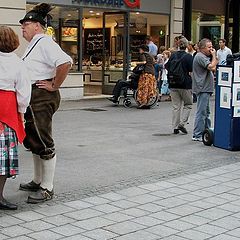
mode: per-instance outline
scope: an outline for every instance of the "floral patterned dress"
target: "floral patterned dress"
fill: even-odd
[[[156,96],[156,80],[154,75],[147,73],[145,73],[140,76],[140,77],[138,85],[137,100],[138,101],[140,105],[147,105],[151,98],[155,96]]]
[[[18,148],[18,142],[15,131],[6,125],[0,122],[0,175],[3,176],[12,177],[18,175],[18,151],[17,146]]]
[[[154,60],[152,56],[147,52],[144,52],[142,55],[141,53],[140,60],[147,63],[145,63],[144,71],[140,76],[138,84],[137,95],[137,100],[140,106],[146,106],[149,102],[152,97],[156,96],[157,92],[156,87],[157,84],[155,76],[154,64]]]

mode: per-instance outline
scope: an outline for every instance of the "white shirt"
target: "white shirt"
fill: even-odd
[[[217,56],[219,61],[219,65],[226,65],[226,59],[228,54],[232,54],[231,48],[230,50],[229,48],[225,46],[225,47],[226,48],[217,50]]]
[[[31,83],[30,79],[29,74],[22,60],[14,53],[6,53],[0,52],[0,88],[1,90],[12,91],[16,92],[17,101],[18,105],[18,112],[23,113],[25,113],[26,109],[29,104],[31,93]]]
[[[168,72],[166,68],[165,67],[166,63],[170,60],[168,59],[167,59],[164,61],[162,73],[162,78],[161,79],[162,81],[167,80],[167,76]]]
[[[186,52],[192,55],[193,56],[196,51],[194,50],[191,52],[188,51],[188,49],[186,49]]]
[[[36,34],[33,38],[29,44],[22,58],[24,61],[30,73],[32,84],[39,80],[44,80],[54,78],[56,74],[56,68],[60,65],[69,62],[72,64],[73,62],[70,56],[65,53],[60,47],[52,38],[53,37],[43,34]],[[39,39],[39,41],[30,53],[25,59],[25,57],[34,45]]]

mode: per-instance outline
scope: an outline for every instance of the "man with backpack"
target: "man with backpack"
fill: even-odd
[[[192,71],[192,55],[186,52],[186,49],[188,45],[188,40],[184,37],[179,40],[179,50],[173,53],[172,54],[168,62],[165,67],[168,71],[168,79],[170,91],[171,93],[173,113],[172,118],[173,133],[178,135],[180,131],[185,134],[189,133],[185,127],[188,121],[192,107],[192,79],[190,74]]]

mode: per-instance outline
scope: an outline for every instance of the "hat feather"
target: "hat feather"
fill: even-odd
[[[41,15],[45,18],[47,15],[53,8],[50,4],[44,3],[42,3],[37,5],[33,8],[33,12],[34,11],[40,14]]]

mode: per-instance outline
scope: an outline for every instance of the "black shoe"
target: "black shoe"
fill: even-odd
[[[184,126],[180,125],[179,124],[178,128],[182,133],[187,134],[188,134],[188,132]]]
[[[21,183],[23,184],[20,184],[19,190],[28,191],[35,192],[39,190],[40,188],[40,184],[38,184],[33,181],[30,182],[25,184]]]
[[[117,99],[113,97],[106,98],[108,99],[108,100],[116,104],[118,103],[118,100]]]
[[[9,202],[4,199],[1,201],[0,202],[0,210],[17,210],[18,207],[16,207],[18,206]]]
[[[141,105],[136,108],[140,109],[150,109],[150,106],[146,105]]]
[[[41,188],[35,193],[34,193],[28,197],[27,202],[28,203],[35,204],[39,203],[43,203],[44,202],[52,199],[54,194],[53,190],[51,191],[50,191],[46,189]]]
[[[174,133],[173,131],[174,134],[179,134],[179,129],[174,129]]]

